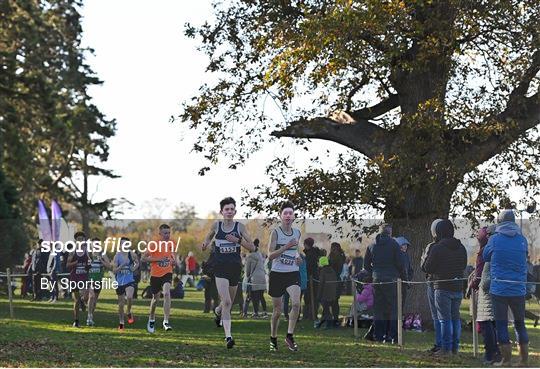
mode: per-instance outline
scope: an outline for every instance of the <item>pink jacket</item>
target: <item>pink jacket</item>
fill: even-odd
[[[361,293],[356,295],[356,298],[357,302],[361,303],[365,303],[368,309],[372,309],[374,301],[374,297],[373,286],[370,284],[366,284],[363,289]]]

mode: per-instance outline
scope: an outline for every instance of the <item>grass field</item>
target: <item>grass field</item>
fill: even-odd
[[[29,302],[18,298],[15,302],[15,320],[10,320],[7,300],[4,295],[0,299],[0,367],[145,367],[149,366],[170,367],[252,367],[301,367],[306,366],[329,367],[414,367],[419,366],[442,367],[481,367],[482,358],[474,358],[472,354],[472,332],[463,331],[461,354],[446,360],[430,357],[423,351],[432,345],[432,333],[406,332],[404,338],[405,346],[402,350],[396,346],[374,343],[353,337],[353,330],[345,328],[322,331],[314,329],[311,321],[301,321],[297,328],[296,339],[300,348],[299,352],[290,352],[284,347],[283,338],[286,332],[286,324],[282,321],[280,328],[280,352],[272,353],[268,351],[269,320],[239,319],[237,306],[233,315],[233,332],[237,345],[230,351],[224,345],[222,329],[215,328],[211,314],[203,314],[203,293],[187,288],[185,300],[173,300],[172,320],[173,331],[165,333],[161,328],[162,311],[159,307],[156,334],[150,335],[145,331],[149,300],[136,300],[134,310],[137,321],[123,332],[117,331],[117,306],[114,291],[104,291],[99,301],[95,317],[96,327],[76,329],[71,327],[71,302],[64,300],[51,304],[44,302]],[[531,344],[531,366],[540,367],[540,329],[528,325]],[[352,297],[342,296],[342,312],[347,311]],[[466,301],[464,300],[463,317],[468,319]],[[538,304],[530,305],[538,312]],[[360,330],[362,336],[366,330]]]

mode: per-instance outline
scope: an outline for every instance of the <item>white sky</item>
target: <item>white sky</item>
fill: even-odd
[[[189,153],[191,146],[189,136],[182,142],[180,126],[169,123],[169,118],[180,113],[181,102],[195,95],[202,82],[210,79],[203,73],[208,60],[203,54],[196,51],[196,42],[183,35],[184,24],[189,21],[197,25],[202,23],[212,15],[209,1],[173,1],[94,0],[85,2],[83,10],[83,45],[95,48],[95,56],[87,60],[104,84],[90,90],[96,104],[108,117],[117,119],[117,135],[110,140],[110,158],[106,165],[122,177],[114,180],[94,179],[97,190],[95,200],[110,197],[125,197],[136,204],[136,208],[125,214],[126,219],[143,217],[142,203],[153,198],[165,198],[173,205],[183,202],[194,204],[201,217],[218,208],[219,199],[230,195],[240,201],[241,187],[250,187],[264,180],[264,157],[272,153],[272,148],[259,155],[240,170],[232,171],[222,167],[213,168],[204,178],[197,175],[198,170],[207,164],[200,154]]]
[[[108,117],[117,119],[117,134],[110,141],[110,160],[104,165],[120,175],[119,179],[94,179],[92,184],[96,190],[94,201],[112,197],[126,197],[137,206],[124,214],[123,218],[142,218],[144,213],[143,203],[154,198],[166,198],[172,206],[184,201],[195,206],[200,217],[218,209],[219,200],[228,195],[240,200],[242,188],[250,188],[268,180],[264,174],[265,167],[279,149],[279,145],[271,145],[250,159],[246,165],[235,171],[223,167],[215,167],[203,177],[197,175],[198,169],[209,164],[201,156],[190,152],[193,138],[189,136],[182,142],[180,125],[169,123],[169,117],[180,114],[182,102],[194,96],[202,83],[212,79],[203,72],[207,62],[206,56],[196,50],[198,40],[188,39],[183,33],[185,23],[201,24],[213,16],[209,0],[186,1],[174,0],[145,1],[141,0],[86,0],[82,10],[83,20],[83,46],[95,48],[95,55],[87,60],[104,84],[90,90],[96,104]],[[322,153],[324,149],[341,150],[337,144],[318,141],[313,144]],[[292,157],[300,167],[306,155],[301,148],[295,148]],[[238,216],[244,213],[240,207]]]

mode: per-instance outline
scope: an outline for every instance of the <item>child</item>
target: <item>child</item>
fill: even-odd
[[[333,318],[334,314],[330,314],[330,309],[333,305],[337,295],[337,283],[338,279],[334,270],[329,264],[328,257],[324,256],[319,258],[319,265],[320,269],[319,274],[319,287],[318,296],[320,297],[320,301],[323,307],[322,319],[316,323],[316,327],[318,328],[325,324],[327,329],[333,326]]]

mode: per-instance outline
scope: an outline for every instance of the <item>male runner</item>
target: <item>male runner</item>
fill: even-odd
[[[225,334],[226,344],[227,348],[231,348],[236,344],[231,334],[231,313],[232,303],[236,295],[238,284],[240,280],[242,265],[240,252],[241,246],[251,251],[255,249],[251,239],[244,225],[234,220],[236,213],[236,202],[232,197],[228,197],[220,201],[220,212],[223,217],[223,221],[218,221],[213,224],[202,245],[203,252],[214,239],[214,251],[215,255],[214,264],[214,270],[216,285],[220,299],[220,305],[215,309],[216,319],[216,323],[222,322]]]
[[[295,219],[294,206],[291,202],[286,202],[281,205],[280,211],[281,225],[273,230],[270,238],[268,255],[272,263],[269,278],[269,294],[272,298],[273,306],[273,312],[271,322],[270,351],[277,351],[278,347],[277,342],[278,325],[282,307],[282,298],[286,291],[289,295],[291,300],[292,306],[288,323],[288,329],[285,341],[288,348],[292,351],[297,351],[298,347],[293,336],[300,309],[300,301],[301,291],[300,284],[299,265],[302,261],[298,249],[301,232],[296,228],[291,227]]]
[[[165,331],[171,331],[172,327],[169,322],[171,306],[171,298],[170,291],[171,287],[173,270],[175,263],[178,264],[178,259],[174,251],[174,243],[170,238],[171,230],[169,225],[165,224],[161,224],[159,228],[159,239],[156,247],[149,245],[148,249],[142,256],[142,262],[150,262],[150,271],[151,276],[150,281],[152,296],[149,318],[147,325],[147,330],[150,334],[155,332],[155,312],[160,296],[160,292],[163,291],[163,296],[164,300],[163,305],[164,314],[163,327]]]
[[[99,287],[94,286],[94,287],[89,289],[88,306],[87,326],[94,326],[95,324],[93,318],[100,292],[101,292],[101,283],[104,276],[105,270],[111,270],[111,264],[109,259],[107,255],[97,252],[92,252],[90,255],[90,262],[91,262],[88,276],[91,281],[95,282],[99,281]],[[99,238],[93,238],[91,243],[100,242]]]
[[[76,251],[69,255],[66,266],[69,271],[70,269],[70,282],[77,282],[75,283],[86,282],[88,279],[88,271],[90,267],[90,261],[85,244],[86,236],[83,232],[76,232],[74,236],[77,246]],[[86,289],[79,289],[78,286],[71,290],[74,302],[73,309],[73,316],[74,318],[73,327],[80,328],[79,319],[79,309],[81,308],[81,304],[84,304],[84,300],[88,298]]]
[[[135,282],[133,272],[138,266],[138,259],[133,251],[124,251],[120,249],[113,258],[112,269],[118,284],[116,291],[118,298],[119,326],[118,330],[124,330],[125,321],[124,320],[125,315],[124,308],[127,302],[127,309],[128,323],[133,324],[135,320],[131,311]],[[126,237],[122,237],[119,244],[122,246],[131,241]]]

